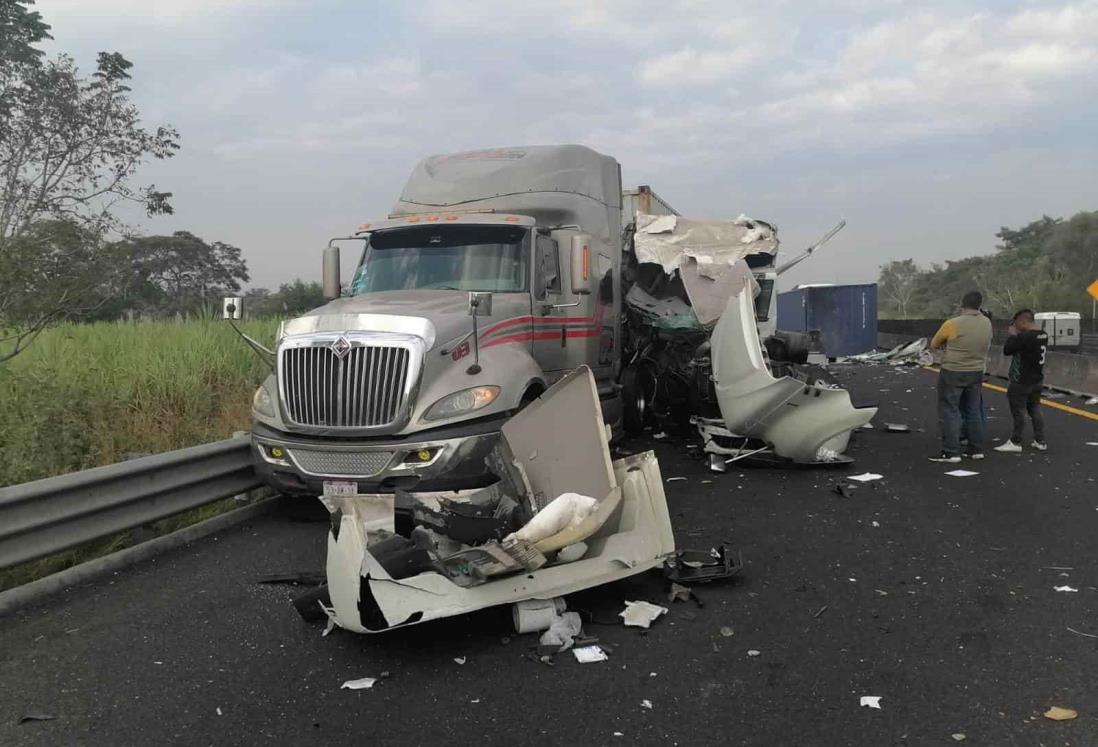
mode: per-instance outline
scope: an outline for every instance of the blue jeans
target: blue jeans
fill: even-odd
[[[961,451],[960,441],[962,425],[969,442],[968,446],[969,452],[983,452],[985,427],[981,409],[983,373],[978,371],[963,372],[943,370],[939,372],[938,389],[938,405],[940,426],[942,435],[942,451],[950,455],[960,455]]]

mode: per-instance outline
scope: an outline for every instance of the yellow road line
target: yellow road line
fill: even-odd
[[[1083,417],[1091,420],[1098,421],[1098,414],[1066,405],[1057,402],[1042,398],[1040,402],[1045,405],[1058,410]],[[1004,387],[986,382],[982,385],[988,389],[1002,393],[1009,391]],[[924,370],[939,372],[938,368],[923,366]]]

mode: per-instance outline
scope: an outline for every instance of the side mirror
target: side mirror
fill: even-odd
[[[492,299],[493,297],[491,292],[469,292],[469,314],[474,317],[481,316],[491,316],[492,312]]]
[[[572,293],[576,295],[586,295],[591,293],[591,236],[586,234],[578,234],[571,237],[570,268],[570,282]]]
[[[227,320],[242,320],[243,301],[242,297],[223,297],[222,319]]]
[[[326,300],[333,300],[339,298],[341,293],[340,250],[338,246],[329,246],[324,249],[322,263],[322,277],[323,295]]]

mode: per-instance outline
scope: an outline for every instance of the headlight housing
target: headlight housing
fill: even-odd
[[[496,400],[500,392],[500,387],[488,385],[475,387],[457,392],[442,398],[428,408],[422,419],[429,421],[443,419],[485,408]]]
[[[275,415],[273,402],[265,386],[260,385],[254,395],[252,404],[253,410],[259,414],[269,417],[274,417]]]

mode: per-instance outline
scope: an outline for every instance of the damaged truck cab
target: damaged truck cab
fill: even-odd
[[[274,354],[274,371],[254,395],[252,446],[259,474],[281,493],[306,495],[470,488],[488,484],[485,463],[505,422],[567,372],[583,365],[591,369],[608,422],[619,418],[615,384],[620,348],[621,179],[618,162],[579,145],[484,150],[426,158],[415,168],[388,219],[361,225],[352,236],[332,240],[323,258],[327,305],[281,324]],[[351,243],[358,259],[350,286],[340,291],[339,251]]]

